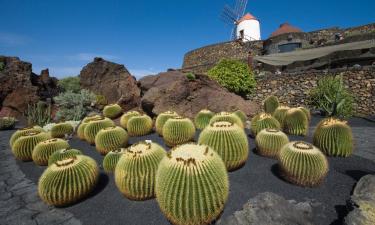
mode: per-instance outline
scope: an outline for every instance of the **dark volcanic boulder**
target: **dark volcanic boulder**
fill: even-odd
[[[137,85],[136,79],[132,76],[130,74],[126,68],[122,65],[107,61],[101,58],[95,58],[94,61],[88,64],[81,70],[80,75],[80,83],[82,88],[90,90],[95,93],[105,96],[109,103],[117,103],[121,105],[124,110],[128,110],[139,106],[140,102],[140,90]]]
[[[242,110],[249,116],[254,115],[258,109],[258,105],[250,101],[247,101],[235,94],[220,86],[217,82],[210,79],[204,75],[196,75],[196,79],[190,82],[183,73],[179,71],[168,71],[170,72],[161,73],[157,75],[143,77],[139,82],[139,86],[144,94],[141,101],[141,104],[144,111],[151,115],[157,115],[162,112],[169,110],[173,110],[180,114],[188,117],[192,117],[203,108],[207,108],[214,112],[227,111],[232,111],[238,109]]]

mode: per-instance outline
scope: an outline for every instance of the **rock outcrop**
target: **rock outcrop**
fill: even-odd
[[[109,103],[116,103],[120,104],[125,111],[138,107],[140,103],[140,90],[137,85],[136,79],[130,74],[126,68],[122,65],[107,61],[101,58],[95,58],[94,61],[88,64],[81,70],[80,75],[80,83],[82,88],[87,89],[99,95],[104,95]]]
[[[258,110],[258,105],[250,101],[245,100],[239,96],[230,92],[226,89],[222,87],[216,82],[204,75],[196,75],[196,79],[189,81],[183,73],[179,71],[169,71],[155,75],[147,76],[138,81],[143,94],[141,105],[144,111],[151,115],[157,115],[162,112],[169,110],[173,110],[180,114],[191,118],[202,109],[205,108],[215,112],[226,111],[232,111],[238,109],[242,110],[249,116],[254,115]]]

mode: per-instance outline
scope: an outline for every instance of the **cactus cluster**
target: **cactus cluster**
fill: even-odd
[[[17,121],[16,118],[12,117],[0,117],[0,130],[5,130],[12,129],[14,128]]]
[[[313,136],[313,141],[314,145],[318,147],[322,152],[329,156],[335,156],[346,157],[351,155],[353,151],[353,137],[351,128],[346,124],[348,122],[333,118],[328,118],[321,121],[317,126]]]
[[[77,155],[66,159],[57,161],[46,169],[41,176],[38,183],[38,193],[42,200],[48,204],[56,206],[65,206],[74,203],[88,195],[95,187],[99,178],[99,169],[95,160],[87,156],[81,155]]]
[[[268,128],[280,129],[280,123],[273,117],[269,114],[265,113],[260,113],[253,117],[251,121],[251,131],[254,136],[255,136],[262,130]]]
[[[48,165],[48,160],[51,155],[55,152],[61,149],[65,149],[70,147],[67,141],[63,139],[56,138],[52,138],[45,141],[39,142],[34,148],[32,152],[32,159],[37,165],[44,166]]]
[[[277,158],[280,151],[283,146],[289,142],[288,136],[280,130],[271,128],[268,128],[264,129],[258,133],[255,139],[256,149],[257,149],[257,153],[263,156],[274,158]]]
[[[204,110],[199,111],[196,115],[194,119],[194,122],[197,129],[204,129],[209,123],[211,119],[214,115],[214,113],[207,109],[202,109]]]
[[[126,145],[128,141],[128,135],[126,131],[122,128],[118,126],[113,126],[111,127],[107,127],[100,130],[95,137],[95,143],[96,149],[100,154],[104,155],[111,151],[112,150],[118,149],[122,147],[126,147]]]
[[[133,116],[128,120],[127,125],[127,129],[129,136],[141,136],[149,134],[152,130],[153,124],[152,118],[145,114],[137,116]]]
[[[288,110],[284,119],[284,124],[283,129],[285,133],[293,135],[297,135],[306,136],[308,132],[309,124],[306,114],[301,110],[297,108],[292,108]]]
[[[155,177],[158,166],[161,160],[166,156],[166,152],[160,145],[153,143],[139,142],[129,147],[121,157],[116,165],[114,173],[115,181],[118,188],[127,198],[135,200],[145,200],[154,197],[155,193]]]
[[[129,111],[125,113],[121,116],[120,121],[121,128],[122,127],[125,129],[127,129],[127,125],[130,118],[134,116],[138,116],[141,115],[139,112],[135,111]]]
[[[55,163],[55,162],[63,160],[69,158],[73,156],[80,155],[82,155],[82,153],[80,150],[67,148],[65,149],[61,149],[56,151],[52,154],[51,155],[48,160],[48,166],[49,166]]]
[[[198,143],[206,145],[210,147],[217,152],[224,162],[228,171],[234,170],[242,166],[246,161],[248,157],[249,152],[248,148],[249,148],[248,140],[245,131],[236,124],[230,122],[224,121],[217,121],[219,122],[214,122],[207,126],[200,134],[199,138]]]
[[[263,107],[264,107],[264,111],[269,114],[273,114],[276,109],[279,105],[279,101],[277,97],[272,95],[270,96],[269,96],[265,99]]]
[[[161,136],[162,136],[162,130],[165,123],[168,119],[178,116],[179,115],[175,112],[171,111],[165,111],[167,112],[160,113],[157,117],[155,123],[155,128],[157,133]]]
[[[195,133],[195,127],[193,123],[189,118],[185,118],[181,117],[178,116],[167,120],[163,127],[163,138],[167,146],[173,146],[185,143],[190,141],[194,139]]]
[[[34,148],[38,143],[46,140],[50,138],[49,134],[40,130],[30,129],[25,132],[19,137],[17,138],[12,147],[12,151],[15,157],[20,160],[25,161],[31,161],[32,159],[32,153]]]
[[[157,201],[162,212],[173,224],[180,225],[187,225],[209,224],[219,216],[223,209],[228,196],[229,189],[228,174],[224,163],[219,155],[212,149],[206,145],[188,144],[184,144],[173,149],[160,163],[156,176],[156,185],[155,189]]]
[[[22,128],[13,133],[10,139],[9,144],[12,149],[12,147],[13,145],[16,140],[24,134],[34,131],[39,131],[44,132],[43,128],[39,126],[36,126],[32,127],[28,127]]]
[[[85,140],[84,131],[84,130],[86,126],[91,120],[95,120],[96,118],[100,118],[100,116],[98,115],[92,115],[94,116],[89,116],[84,118],[79,126],[78,125],[77,131],[77,135],[80,140]]]
[[[278,120],[282,129],[284,126],[284,121],[287,111],[291,108],[287,106],[280,106],[278,107],[277,107],[273,114],[273,117],[277,120]]]
[[[109,152],[105,156],[103,160],[103,168],[105,171],[105,172],[109,173],[114,171],[117,164],[121,156],[126,152],[126,148],[120,148],[113,150]]]
[[[244,124],[242,121],[236,114],[227,112],[222,112],[215,114],[212,118],[211,117],[210,124],[217,121],[225,121],[237,124],[239,126],[242,128],[244,128],[245,125]]]
[[[85,126],[84,131],[84,135],[85,139],[88,143],[93,144],[95,143],[95,137],[98,132],[102,129],[108,127],[114,126],[114,122],[110,119],[105,117],[97,117],[93,119]]]
[[[246,114],[242,111],[240,110],[235,110],[237,111],[233,112],[233,114],[237,115],[241,120],[243,123],[244,125],[248,119]]]
[[[73,127],[70,123],[62,122],[54,125],[51,129],[51,136],[54,138],[63,138],[67,135],[70,135],[74,132],[74,128]]]
[[[116,104],[108,104],[110,105],[106,105],[103,109],[103,114],[106,118],[107,117],[111,119],[114,119],[118,117],[122,114],[122,109],[120,105]]]
[[[329,169],[327,160],[323,153],[316,147],[309,143],[301,141],[294,141],[296,142],[291,142],[283,146],[279,154],[279,165],[281,172],[285,179],[295,184],[302,186],[311,186],[311,187],[319,185],[327,175]]]

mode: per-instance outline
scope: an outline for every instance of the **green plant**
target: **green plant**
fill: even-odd
[[[104,95],[96,95],[96,99],[95,103],[97,107],[98,108],[103,109],[105,105],[106,106],[108,103],[108,101]]]
[[[160,113],[157,117],[155,123],[156,132],[161,136],[162,136],[162,130],[165,123],[168,119],[178,116],[179,115],[175,112],[171,111],[165,111],[167,112]]]
[[[342,121],[338,119],[332,118],[328,118],[321,121],[317,126],[313,136],[313,143],[324,153],[329,156],[337,156],[346,157],[350,156],[353,152],[353,137],[351,128],[348,126],[346,121]]]
[[[93,110],[92,106],[94,105],[96,97],[93,93],[87,90],[83,89],[78,93],[73,93],[72,91],[68,91],[60,94],[53,99],[58,107],[58,110],[56,114],[56,120],[81,120],[85,116],[91,111]]]
[[[333,117],[347,118],[352,116],[354,113],[354,97],[347,88],[345,88],[343,81],[342,76],[328,76],[319,80],[317,87],[311,90],[309,94],[310,99],[309,100],[311,105],[317,109],[322,111],[326,116]]]
[[[103,160],[103,169],[108,173],[114,172],[116,166],[119,160],[124,153],[125,153],[126,149],[127,148],[120,148],[113,150],[109,152],[105,156]]]
[[[97,151],[101,154],[104,155],[111,151],[112,150],[118,149],[122,147],[125,147],[128,141],[128,135],[126,131],[122,128],[118,126],[112,126],[114,127],[109,127],[101,129],[96,135],[95,138],[95,143]]]
[[[70,123],[62,122],[54,125],[51,129],[51,136],[54,138],[63,138],[67,135],[70,135],[74,132],[74,128],[73,127]]]
[[[139,112],[135,111],[129,111],[125,113],[121,116],[120,120],[120,124],[123,128],[127,129],[127,124],[130,118],[134,116],[138,116],[141,115]]]
[[[216,114],[211,118],[211,119],[209,123],[212,124],[214,122],[223,121],[232,122],[230,123],[235,123],[242,128],[244,128],[245,125],[244,124],[242,121],[236,114],[227,112],[221,112]]]
[[[98,117],[93,119],[85,126],[84,131],[84,136],[86,141],[91,144],[95,144],[95,137],[100,130],[104,128],[110,127],[115,125],[113,121],[111,119],[104,117]]]
[[[264,110],[266,113],[273,114],[276,109],[279,105],[279,101],[277,97],[272,95],[270,96],[268,96],[265,100],[263,104]]]
[[[316,147],[309,143],[301,141],[294,141],[296,142],[291,142],[283,146],[279,154],[279,166],[281,170],[281,174],[285,177],[284,178],[292,183],[303,186],[316,186],[320,184],[328,173],[328,162],[326,158],[322,152]]]
[[[58,86],[64,90],[66,92],[70,91],[74,93],[79,93],[81,89],[80,86],[80,80],[79,76],[74,76],[70,77],[67,77],[63,78],[58,81]]]
[[[145,200],[154,197],[155,193],[154,189],[155,187],[155,177],[158,166],[161,160],[166,156],[166,152],[160,145],[153,143],[140,142],[130,146],[120,158],[115,168],[114,174],[116,186],[127,198],[135,200]]]
[[[80,140],[85,140],[84,131],[84,130],[86,126],[91,120],[95,120],[96,118],[100,118],[100,116],[98,115],[94,115],[92,116],[88,116],[84,118],[79,126],[78,125],[77,131],[77,135]]]
[[[59,161],[67,159],[77,155],[82,155],[82,153],[81,151],[76,149],[67,148],[65,149],[61,149],[56,151],[49,157],[48,162],[48,166],[50,166],[56,162]]]
[[[152,131],[153,123],[152,119],[148,116],[149,115],[143,114],[145,115],[133,116],[128,120],[127,125],[127,129],[130,137],[131,136],[142,136],[148,134]]]
[[[41,176],[38,183],[38,191],[39,195],[43,201],[50,205],[59,206],[65,206],[74,203],[88,195],[95,187],[99,179],[99,169],[95,160],[87,156],[81,155],[76,155],[63,160],[57,161],[46,169]]]
[[[36,125],[43,126],[51,122],[51,105],[48,104],[48,105],[44,102],[39,102],[35,104],[29,104],[27,109],[25,113],[24,114],[27,119],[27,124],[30,126]]]
[[[48,165],[48,160],[51,155],[58,150],[63,149],[69,148],[70,147],[67,141],[62,139],[56,138],[52,138],[54,139],[49,139],[45,141],[39,142],[34,148],[32,152],[32,159],[37,165],[44,166]]]
[[[0,62],[0,72],[4,70],[5,66],[5,63],[1,61]]]
[[[258,133],[255,139],[256,149],[257,149],[257,153],[263,156],[274,158],[277,158],[280,151],[283,146],[289,142],[289,139],[287,135],[278,129],[277,129],[268,128],[264,129]]]
[[[256,83],[253,72],[250,69],[247,64],[241,62],[236,60],[222,59],[219,63],[208,71],[208,76],[217,81],[221,85],[226,88],[230,91],[240,95],[245,96],[249,94],[255,89]]]
[[[214,113],[207,109],[202,109],[204,110],[199,111],[196,115],[194,119],[194,122],[197,129],[204,129],[209,123],[211,119],[214,115]]]
[[[309,109],[305,107],[296,107],[301,110],[305,113],[305,114],[308,120],[309,123],[311,120],[311,114]]]
[[[225,121],[217,121],[219,122],[214,122],[207,126],[200,134],[199,138],[198,143],[206,145],[210,147],[217,152],[224,162],[228,171],[232,171],[242,166],[246,161],[248,157],[249,152],[248,148],[249,146],[247,136],[244,129],[233,123]]]
[[[242,111],[241,110],[237,110],[234,112],[232,113],[239,117],[244,125],[245,125],[248,118],[246,114]]]
[[[190,141],[194,139],[195,131],[196,131],[193,123],[189,118],[185,118],[178,116],[173,118],[168,119],[166,123],[164,124],[162,134],[163,132],[163,138],[167,146],[173,146],[182,144]]]
[[[284,121],[287,111],[291,108],[287,106],[280,106],[278,107],[277,107],[273,114],[273,117],[277,120],[278,120],[282,129],[284,126]]]
[[[0,130],[2,130],[13,129],[15,126],[16,120],[17,122],[16,118],[12,117],[0,117]]]
[[[16,140],[23,135],[28,133],[30,132],[37,131],[44,132],[44,130],[39,126],[34,126],[32,127],[28,127],[22,128],[13,133],[10,139],[9,144],[12,149],[13,147],[13,145]]]
[[[31,161],[32,159],[32,153],[34,148],[38,143],[46,140],[50,138],[49,134],[45,132],[36,130],[29,130],[24,133],[18,138],[17,138],[12,146],[12,151],[15,157],[16,158],[23,161]]]
[[[192,81],[196,79],[196,78],[195,74],[194,74],[190,72],[186,74],[187,79],[190,81]]]
[[[285,133],[289,134],[294,135],[299,135],[306,136],[308,132],[309,127],[309,123],[306,114],[301,110],[297,108],[292,108],[288,110],[284,119],[284,124],[283,128]]]
[[[120,105],[116,104],[108,104],[110,105],[106,105],[103,110],[103,114],[104,116],[109,118],[114,119],[118,117],[122,114],[122,109]]]
[[[156,174],[156,184],[155,189],[156,195],[156,199],[163,214],[175,225],[188,225],[209,224],[221,214],[228,196],[229,188],[228,174],[224,162],[214,150],[207,146],[194,144],[191,144],[185,144],[172,149],[170,153],[161,161]]]
[[[254,136],[255,136],[262,130],[267,128],[280,129],[280,123],[273,117],[269,114],[265,113],[260,113],[253,117],[251,121],[251,131]]]

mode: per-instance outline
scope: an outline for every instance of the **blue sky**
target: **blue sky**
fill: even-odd
[[[219,16],[224,4],[234,4],[234,0],[190,0],[186,1],[144,0],[125,1],[115,0],[98,1],[60,0],[0,0],[0,22],[0,55],[17,56],[24,60],[32,63],[34,72],[39,73],[41,69],[50,68],[50,74],[59,77],[78,74],[82,67],[92,60],[94,56],[101,56],[108,60],[123,64],[137,77],[148,74],[164,71],[168,68],[181,68],[184,53],[195,48],[210,44],[228,40],[230,33],[230,28],[220,21]],[[310,31],[334,26],[345,27],[355,26],[375,22],[375,0],[325,0],[303,1],[291,0],[287,1],[255,0],[250,0],[246,9],[260,20],[262,37],[266,38],[282,23],[286,21],[306,31]]]

